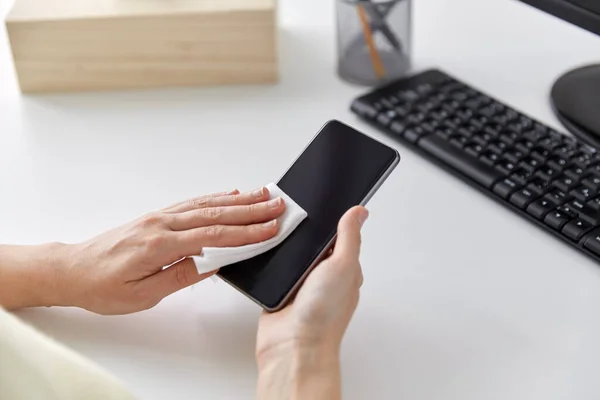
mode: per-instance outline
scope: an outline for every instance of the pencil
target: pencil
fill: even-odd
[[[385,70],[375,44],[372,33],[370,29],[369,22],[364,8],[362,4],[357,4],[357,9],[361,23],[364,36],[368,47],[374,70],[378,78],[381,79],[385,76]]]

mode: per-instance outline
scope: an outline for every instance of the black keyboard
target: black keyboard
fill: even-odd
[[[600,262],[600,155],[596,149],[552,129],[513,109],[466,84],[438,70],[431,70],[394,82],[357,99],[352,103],[351,110],[363,119],[396,138],[405,145],[477,189]]]

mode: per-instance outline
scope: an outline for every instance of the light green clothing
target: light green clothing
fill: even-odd
[[[25,324],[13,315],[0,308],[0,400],[73,400],[77,399],[96,400],[130,400],[135,399],[120,382],[100,367],[85,358]]]

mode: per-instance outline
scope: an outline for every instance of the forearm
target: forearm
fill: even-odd
[[[34,246],[24,246],[0,245],[0,306],[9,310],[27,307],[46,306],[57,306],[68,305],[65,295],[68,285],[65,279],[68,257],[68,245],[54,243]]]
[[[298,400],[302,399],[321,400],[341,400],[341,382],[339,356],[338,351],[327,348],[306,347],[284,352],[279,355],[272,355],[259,361],[258,400]]]

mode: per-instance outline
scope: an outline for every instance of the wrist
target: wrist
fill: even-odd
[[[337,399],[341,398],[341,387],[339,351],[338,347],[324,344],[301,344],[295,343],[274,348],[257,356],[259,375],[258,389],[259,393],[259,399]]]
[[[29,307],[50,306],[70,306],[69,293],[70,288],[69,279],[71,245],[59,243],[49,243],[35,246],[0,246],[0,305],[8,309],[16,309]]]

